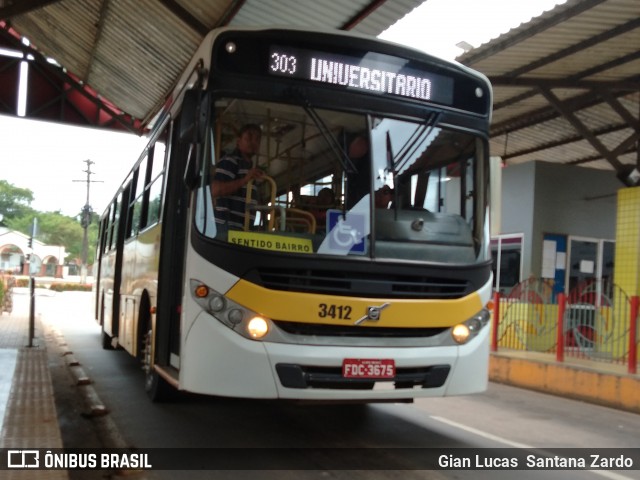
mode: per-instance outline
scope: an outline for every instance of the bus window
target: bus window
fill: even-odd
[[[164,165],[166,149],[166,146],[163,142],[159,141],[155,143],[153,151],[153,156],[151,169],[150,180],[152,181],[156,179],[160,172],[164,171]]]
[[[147,163],[148,157],[145,156],[134,173],[134,189],[132,193],[129,209],[129,224],[128,237],[135,236],[140,230],[146,226],[146,218],[143,207],[144,199],[143,195],[144,191],[145,182],[147,174]]]
[[[115,245],[117,234],[117,222],[116,217],[118,208],[120,208],[119,198],[111,205],[111,210],[108,216],[108,233],[107,250],[110,251]]]
[[[163,177],[161,176],[154,181],[149,189],[148,210],[148,225],[154,225],[159,221],[160,217],[162,194],[163,181]]]
[[[274,103],[226,99],[215,102],[218,109],[209,139],[212,165],[208,186],[198,192],[196,226],[200,232],[217,240],[251,248],[264,248],[292,253],[369,256],[448,263],[479,262],[479,239],[483,237],[482,227],[485,190],[476,170],[482,153],[482,142],[477,136],[439,126],[437,115],[411,121],[284,105]],[[243,157],[238,133],[245,124],[258,125],[262,132],[253,155]],[[211,184],[220,177],[237,187],[228,191],[228,198],[212,198]],[[248,184],[242,180],[244,174],[257,166],[266,174]],[[319,191],[332,193],[330,202],[319,198]],[[233,222],[228,222],[233,207]]]
[[[111,232],[110,249],[115,248],[117,241],[119,229],[120,216],[120,212],[122,207],[122,192],[117,197],[113,205],[113,216],[111,228]]]
[[[99,242],[97,250],[97,256],[98,258],[105,254],[107,250],[108,228],[109,216],[109,212],[107,209],[107,214],[103,216],[100,222],[100,233]]]
[[[376,255],[385,258],[401,258],[452,263],[466,263],[475,261],[477,253],[473,230],[479,228],[475,223],[475,213],[478,208],[476,197],[482,199],[483,191],[476,191],[475,170],[479,156],[477,139],[472,135],[438,127],[428,121],[422,123],[388,119],[378,120],[372,132],[374,181],[376,200]]]
[[[242,177],[245,171],[257,166],[265,172],[267,178],[254,181],[247,196],[247,188],[239,188],[224,198],[211,198],[211,188],[199,192],[197,202],[201,209],[196,224],[201,232],[225,242],[247,242],[249,238],[264,234],[290,238],[285,242],[277,242],[300,252],[311,253],[318,250],[325,237],[326,215],[320,215],[317,210],[344,209],[343,201],[347,186],[354,182],[357,174],[347,155],[348,142],[359,132],[364,132],[364,142],[368,144],[367,131],[367,120],[366,116],[318,110],[309,115],[304,108],[264,102],[242,101],[236,99],[216,101],[218,110],[210,137],[212,167],[209,184],[219,178],[233,180]],[[258,152],[251,159],[239,159],[239,133],[246,124],[259,125],[262,131]],[[329,202],[318,196],[322,188],[334,194]],[[367,194],[369,181],[359,179]],[[236,164],[242,164],[243,172],[236,171]],[[228,221],[233,208],[233,221]],[[335,212],[331,218],[338,218]]]

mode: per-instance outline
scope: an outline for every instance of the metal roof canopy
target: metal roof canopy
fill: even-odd
[[[569,0],[562,5],[459,57],[458,61],[486,74],[494,85],[494,111],[491,138],[492,154],[501,156],[507,165],[536,160],[614,170],[629,185],[628,174],[640,166],[640,11],[637,0]],[[19,44],[17,32],[66,67],[54,83],[62,98],[80,98],[96,118],[109,117],[109,122],[93,124],[105,126],[122,125],[137,132],[152,117],[207,31],[222,25],[269,25],[276,24],[345,29],[376,36],[423,1],[418,0],[189,0],[1,0],[0,43],[18,45],[19,50],[32,52],[41,70],[55,70],[39,52]],[[10,70],[0,56],[0,87],[3,74]],[[11,102],[0,93],[0,113]],[[76,101],[72,108],[87,116]]]
[[[610,170],[615,169],[620,179],[628,185],[640,183],[640,178],[634,180],[640,168],[640,5],[637,0],[569,0],[562,5],[461,56],[457,60],[487,75],[494,86],[494,108],[491,132],[491,154],[501,156],[506,165],[538,160]]]
[[[35,80],[30,81],[29,91],[34,97],[29,103],[27,116],[73,122],[84,117],[89,124],[127,129],[140,132],[161,106],[207,32],[217,27],[239,25],[267,26],[272,25],[293,25],[312,28],[352,30],[361,33],[376,36],[423,2],[423,0],[86,0],[0,0],[0,45],[19,50],[31,55],[36,66]],[[18,65],[23,59],[0,57],[0,88],[13,83],[17,92]],[[0,113],[15,114],[16,98],[8,98],[0,96]],[[35,93],[44,88],[58,93],[57,99],[43,98]],[[37,49],[21,45],[20,36],[26,37]],[[47,56],[54,59],[65,68],[55,68],[47,62]],[[57,117],[51,112],[53,103],[65,113]],[[69,100],[68,93],[81,97],[83,105]]]

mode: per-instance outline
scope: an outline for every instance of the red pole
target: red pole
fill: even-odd
[[[564,293],[559,293],[557,297],[558,301],[558,310],[557,333],[557,342],[556,359],[559,363],[564,361],[564,332],[563,321],[565,313],[566,307],[566,297]]]
[[[628,369],[628,374],[637,374],[637,334],[638,318],[640,303],[640,297],[634,295],[630,300],[630,325],[629,346]]]
[[[498,335],[500,316],[500,294],[497,290],[494,294],[493,303],[493,327],[491,343],[491,352],[497,352],[498,346]]]

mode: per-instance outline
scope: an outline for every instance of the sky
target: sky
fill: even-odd
[[[86,159],[93,161],[91,178],[90,201],[94,211],[101,214],[146,144],[145,139],[134,135],[98,129],[75,127],[0,115],[0,177],[18,187],[30,189],[34,194],[33,208],[40,211],[58,211],[71,216],[77,215],[86,202],[86,184],[76,180],[86,180]],[[552,8],[565,0],[530,0],[526,2],[510,0],[428,0],[382,34],[381,38],[410,46],[447,59],[453,59],[464,51],[455,45],[463,41],[475,47],[487,42]]]

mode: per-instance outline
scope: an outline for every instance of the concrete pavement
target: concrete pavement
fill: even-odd
[[[0,448],[62,448],[63,444],[55,404],[54,391],[47,356],[47,338],[39,314],[35,318],[35,335],[29,348],[29,321],[28,310],[21,309],[9,315],[5,312],[0,317],[0,420],[3,419],[0,437]],[[490,366],[490,380],[499,382],[640,413],[640,375],[628,375],[623,366],[584,361],[557,363],[552,355],[528,352],[502,351],[491,355]],[[6,480],[18,479],[68,479],[68,472],[61,470],[8,470],[1,473]],[[16,295],[29,295],[26,291]]]

